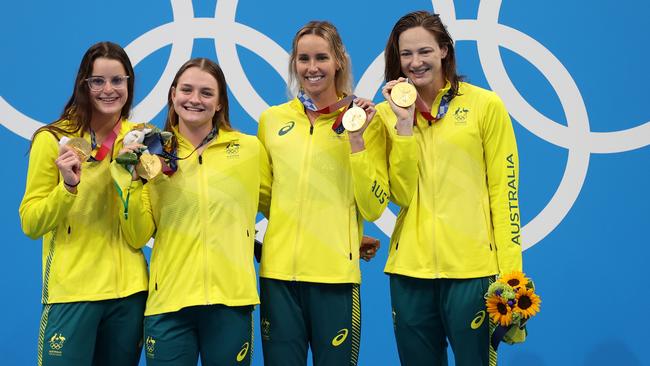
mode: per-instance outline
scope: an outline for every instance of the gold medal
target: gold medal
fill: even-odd
[[[394,103],[398,106],[405,108],[407,108],[413,104],[416,100],[417,96],[417,92],[414,86],[407,82],[399,82],[392,88],[391,93],[391,98]]]
[[[354,132],[360,130],[366,122],[366,112],[361,108],[355,105],[347,110],[343,116],[342,123],[345,129],[351,132]]]
[[[79,137],[73,137],[68,140],[65,145],[72,149],[77,155],[82,163],[87,161],[91,154],[92,150],[90,143],[83,138]]]
[[[142,154],[139,162],[136,166],[136,171],[139,176],[145,179],[150,180],[160,174],[162,170],[162,165],[160,160],[157,155],[146,154]]]

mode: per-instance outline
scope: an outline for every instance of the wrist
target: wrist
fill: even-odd
[[[365,149],[365,144],[363,138],[359,136],[350,136],[349,140],[351,148],[351,152],[353,153],[361,151]]]
[[[80,180],[78,180],[75,184],[71,184],[67,183],[64,179],[63,182],[63,183],[66,187],[71,188],[75,188],[80,184]]]
[[[413,135],[413,131],[412,127],[408,127],[408,126],[406,127],[397,127],[396,129],[397,131],[397,135],[402,136],[411,136]]]
[[[398,120],[395,126],[398,135],[404,135],[409,136],[413,134],[413,123],[409,120]]]

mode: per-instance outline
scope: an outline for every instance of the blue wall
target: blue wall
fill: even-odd
[[[650,134],[648,53],[647,2],[565,1],[392,1],[356,2],[332,0],[316,6],[314,2],[270,1],[220,1],[216,4],[205,1],[127,1],[96,2],[76,1],[21,1],[4,3],[0,20],[0,132],[3,169],[1,214],[4,236],[0,270],[2,301],[0,308],[0,356],[3,365],[34,365],[40,308],[41,244],[22,235],[17,212],[24,189],[29,137],[38,124],[55,120],[69,96],[78,64],[86,48],[99,40],[111,40],[125,46],[137,69],[135,120],[161,124],[167,90],[177,67],[192,56],[216,57],[224,69],[230,86],[231,118],[237,128],[254,135],[257,115],[267,106],[285,101],[286,63],[294,32],[309,19],[329,19],[338,26],[353,62],[357,95],[379,98],[383,65],[382,50],[391,27],[402,14],[415,9],[429,9],[441,13],[457,43],[459,70],[473,83],[497,91],[513,117],[520,150],[521,168],[520,200],[524,225],[524,271],[534,278],[543,301],[541,313],[529,323],[529,340],[522,345],[500,347],[500,365],[650,365],[650,356],[647,352],[650,300],[648,280],[650,205]],[[369,223],[367,232],[382,239],[383,251],[370,263],[362,263],[363,278],[362,293],[363,328],[360,365],[398,365],[392,330],[387,278],[382,272],[395,206],[374,225]],[[254,365],[261,365],[261,342],[257,338]]]

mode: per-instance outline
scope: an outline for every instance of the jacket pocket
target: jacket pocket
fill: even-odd
[[[485,197],[482,202],[482,208],[484,220],[485,227],[487,235],[487,239],[490,251],[495,250],[494,245],[495,241],[494,239],[493,228],[491,220],[491,217],[489,201],[489,197]]]
[[[359,228],[357,218],[357,212],[356,205],[351,205],[349,209],[349,231],[348,229],[349,237],[349,254],[348,256],[349,260],[353,260],[356,256],[352,253],[355,253],[355,248],[358,254],[360,245],[359,232]]]

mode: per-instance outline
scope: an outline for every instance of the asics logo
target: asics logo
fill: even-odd
[[[248,353],[250,346],[249,342],[245,342],[242,347],[242,348],[239,353],[238,353],[236,358],[237,362],[239,362],[243,361]]]
[[[295,126],[295,122],[294,121],[290,121],[278,131],[278,135],[281,136],[285,135],[286,134]]]
[[[471,328],[475,330],[479,328],[483,323],[486,316],[486,312],[483,310],[478,312],[477,312],[475,317],[472,321],[470,325]]]
[[[340,330],[337,334],[332,340],[331,344],[335,347],[337,347],[343,343],[346,339],[348,334],[348,329],[344,329],[346,328]]]

